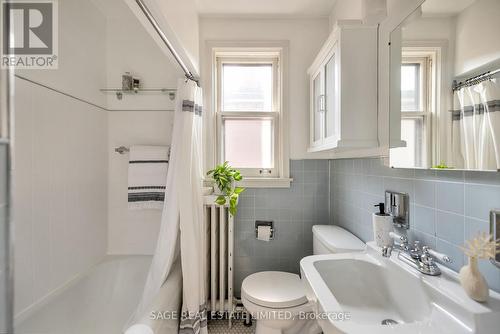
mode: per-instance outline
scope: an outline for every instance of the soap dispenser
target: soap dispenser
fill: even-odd
[[[379,213],[373,213],[372,216],[374,239],[377,246],[382,247],[388,247],[392,246],[393,241],[389,234],[389,233],[393,231],[393,217],[385,212],[385,203],[380,203],[374,206],[379,208]]]

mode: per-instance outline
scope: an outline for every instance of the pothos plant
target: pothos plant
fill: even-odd
[[[225,205],[228,201],[229,205],[229,211],[232,216],[236,216],[239,195],[246,189],[244,188],[235,186],[236,181],[241,181],[242,177],[241,173],[237,170],[231,167],[227,161],[222,164],[217,166],[213,169],[207,172],[207,175],[212,177],[215,183],[221,192],[222,194],[218,196],[215,202],[219,205]]]

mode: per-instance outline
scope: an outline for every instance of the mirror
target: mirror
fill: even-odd
[[[390,166],[402,168],[424,168],[482,170],[500,170],[500,0],[426,0],[391,33],[390,54]]]

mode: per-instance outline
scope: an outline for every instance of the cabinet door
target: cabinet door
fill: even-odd
[[[322,135],[323,113],[322,109],[324,108],[323,101],[323,86],[322,81],[323,71],[318,71],[312,80],[312,92],[313,104],[311,121],[312,123],[311,131],[312,131],[311,137],[312,145],[317,145],[321,143],[322,139]]]
[[[337,54],[336,54],[335,49],[329,56],[324,66],[325,76],[325,93],[326,107],[324,113],[324,144],[336,143],[338,139],[339,135],[338,131],[339,127],[338,121],[339,117],[339,106],[338,94],[339,90],[337,77],[338,78]]]

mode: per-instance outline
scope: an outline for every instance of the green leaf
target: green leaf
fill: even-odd
[[[229,210],[230,214],[234,217],[235,217],[237,212],[237,208],[235,207],[230,207]]]
[[[246,190],[245,188],[241,187],[237,187],[234,189],[234,193],[239,194],[240,194]]]
[[[226,202],[226,198],[223,196],[218,196],[215,202],[216,204],[221,205],[225,205]]]
[[[211,175],[215,183],[223,195],[218,197],[216,203],[220,205],[224,205],[228,200],[230,203],[230,210],[236,214],[236,208],[238,201],[238,196],[246,189],[242,187],[235,187],[234,185],[235,181],[239,181],[243,179],[243,178],[240,172],[230,166],[228,161],[226,161],[222,164],[218,165],[213,169],[208,172],[207,171],[207,175]]]

